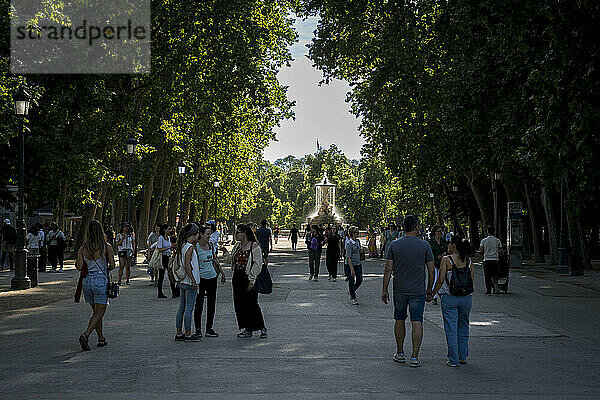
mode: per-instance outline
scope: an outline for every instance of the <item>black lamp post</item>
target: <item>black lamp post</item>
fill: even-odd
[[[218,178],[216,178],[213,184],[214,188],[214,218],[216,224],[217,216],[217,192],[220,185],[220,182]]]
[[[183,214],[183,194],[184,180],[184,176],[186,172],[186,165],[182,162],[178,164],[178,170],[180,177],[181,181],[180,190],[180,202],[181,206],[180,217],[179,226],[182,227],[183,225],[183,220],[182,222]]]
[[[458,218],[457,213],[458,215],[457,204],[454,198],[458,195],[459,189],[458,185],[453,185],[451,191],[452,189],[451,203],[453,206],[453,215],[454,220],[453,223],[454,225],[453,230],[455,235],[459,235],[459,230]]]
[[[569,273],[569,267],[567,261],[566,236],[566,232],[564,228],[564,221],[563,212],[564,208],[563,185],[563,176],[561,173],[560,208],[560,226],[559,237],[558,260],[558,264],[556,270],[557,273]]]
[[[431,200],[431,214],[430,227],[433,226],[434,216],[434,193],[432,192],[428,194]]]
[[[19,153],[18,157],[19,167],[19,185],[18,192],[19,198],[17,224],[17,240],[15,252],[15,275],[11,281],[11,289],[28,289],[31,285],[30,279],[26,275],[26,257],[27,251],[25,247],[25,239],[26,233],[24,211],[24,147],[25,143],[24,136],[24,119],[28,114],[31,96],[24,89],[20,89],[13,95],[14,105],[14,113],[19,119]]]
[[[132,191],[132,165],[133,155],[135,152],[136,146],[138,142],[135,138],[131,137],[126,140],[126,151],[129,156],[129,165],[128,178],[129,194],[128,199],[127,218],[127,222],[131,225],[131,213]]]
[[[493,186],[494,208],[494,228],[496,237],[501,238],[500,229],[499,213],[498,204],[498,195],[500,182],[502,181],[503,175],[502,170],[498,170],[494,171],[493,179]]]

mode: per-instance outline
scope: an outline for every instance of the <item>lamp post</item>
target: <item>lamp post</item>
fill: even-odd
[[[213,183],[214,191],[214,218],[216,224],[217,216],[217,192],[220,185],[220,182],[218,178],[217,177]]]
[[[31,96],[24,89],[20,89],[13,95],[14,105],[14,113],[19,119],[19,152],[18,156],[19,168],[19,184],[18,193],[19,201],[18,206],[17,229],[17,240],[15,252],[15,275],[11,281],[11,289],[29,289],[31,285],[31,281],[26,275],[26,257],[27,251],[25,247],[25,239],[26,233],[24,211],[24,147],[25,143],[24,138],[24,119],[28,114]]]
[[[430,227],[433,226],[434,216],[434,193],[432,192],[428,194],[431,200],[431,212]]]
[[[564,208],[563,185],[563,176],[561,173],[560,202],[560,226],[559,237],[558,260],[558,264],[556,270],[557,273],[569,273],[569,267],[567,264],[566,234],[564,227],[564,221],[563,212]]]
[[[493,187],[494,209],[494,225],[495,235],[499,238],[501,238],[500,229],[499,213],[498,206],[498,193],[499,185],[502,180],[503,174],[502,170],[498,169],[498,170],[494,171],[493,178]]]
[[[132,165],[133,155],[135,152],[136,146],[138,142],[135,138],[131,137],[126,140],[126,151],[129,156],[129,167],[128,178],[129,192],[128,199],[127,218],[127,222],[131,225],[131,212],[132,190]]]
[[[453,220],[454,228],[453,226],[454,235],[458,235],[460,230],[459,228],[458,219],[457,212],[458,214],[457,206],[456,202],[454,198],[457,196],[459,189],[458,185],[453,185],[452,188],[451,204],[453,207],[453,216],[454,222]]]
[[[182,216],[183,218],[183,194],[184,180],[184,176],[186,172],[186,165],[182,162],[181,161],[178,165],[178,174],[179,172],[181,182],[180,187],[180,200],[181,206],[180,217],[179,226],[182,227],[183,225]]]

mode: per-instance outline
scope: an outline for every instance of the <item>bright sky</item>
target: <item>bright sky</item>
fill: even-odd
[[[264,150],[264,159],[271,161],[290,155],[301,157],[315,152],[317,138],[321,147],[328,148],[330,144],[335,143],[345,154],[349,159],[360,159],[360,150],[364,142],[364,138],[360,137],[358,131],[359,120],[349,113],[350,105],[345,102],[346,94],[350,89],[347,82],[338,80],[318,86],[322,78],[321,72],[311,66],[312,62],[306,57],[308,50],[305,45],[310,42],[317,24],[317,18],[310,18],[303,22],[297,17],[295,27],[299,35],[299,41],[292,46],[291,50],[294,60],[291,67],[282,69],[277,77],[282,85],[289,86],[288,93],[288,98],[297,102],[294,108],[296,119],[282,122],[282,126],[275,129],[278,141],[273,142]]]

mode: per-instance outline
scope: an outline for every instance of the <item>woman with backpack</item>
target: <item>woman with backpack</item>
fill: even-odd
[[[175,265],[183,264],[185,271],[185,276],[180,283],[180,303],[176,318],[176,325],[177,333],[175,337],[175,341],[200,341],[201,337],[196,334],[191,334],[191,328],[193,312],[198,292],[198,282],[200,281],[199,268],[199,264],[195,245],[198,240],[199,234],[199,230],[197,225],[193,223],[188,223],[182,229],[178,238],[176,248],[176,253],[172,256],[176,258]],[[182,331],[185,326],[185,333]]]
[[[103,347],[107,345],[107,341],[103,334],[102,325],[102,320],[105,313],[108,302],[107,287],[109,280],[109,271],[115,268],[113,249],[111,245],[106,242],[105,236],[100,222],[96,220],[92,220],[89,224],[85,240],[78,252],[76,267],[79,270],[86,269],[85,277],[83,278],[82,285],[85,301],[91,305],[93,313],[89,321],[87,329],[79,336],[79,343],[84,351],[90,351],[89,340],[89,336],[95,329],[98,337],[97,347]]]
[[[465,363],[468,355],[469,325],[469,316],[472,304],[473,282],[474,273],[472,263],[467,255],[470,251],[470,245],[467,240],[458,235],[451,238],[448,248],[449,255],[442,258],[439,275],[432,292],[428,299],[429,301],[438,293],[441,297],[441,306],[448,351],[448,357],[447,366],[456,367]]]

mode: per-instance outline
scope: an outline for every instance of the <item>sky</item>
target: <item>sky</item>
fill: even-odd
[[[296,105],[293,109],[296,115],[295,120],[287,120],[282,122],[281,127],[275,127],[277,140],[270,143],[264,152],[264,159],[273,161],[291,154],[298,158],[315,152],[317,138],[321,147],[329,148],[330,144],[335,143],[349,159],[360,159],[360,150],[365,141],[358,133],[359,120],[349,112],[350,104],[345,102],[346,93],[351,89],[346,81],[332,80],[329,84],[317,85],[322,79],[322,73],[312,66],[312,62],[307,58],[308,50],[305,45],[310,42],[318,20],[315,16],[304,21],[296,19],[295,27],[299,35],[299,40],[290,49],[294,58],[291,67],[282,69],[278,75],[278,79],[282,85],[289,86],[287,99],[296,100]]]

